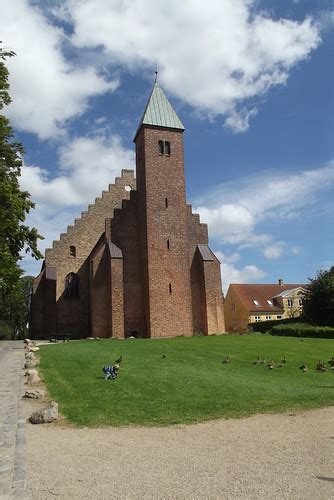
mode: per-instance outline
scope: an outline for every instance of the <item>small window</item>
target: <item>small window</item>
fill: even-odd
[[[273,304],[271,300],[267,300],[268,305],[273,306]]]
[[[172,294],[172,286],[170,282],[169,285],[169,294]]]
[[[65,281],[65,286],[64,297],[67,299],[78,299],[79,297],[79,280],[78,276],[74,273],[70,273],[66,276]]]
[[[258,301],[253,299],[253,303],[257,306],[259,306],[260,305]]]
[[[266,320],[271,320],[271,316],[269,315],[267,315],[266,318]]]
[[[288,299],[287,301],[288,307],[292,307],[293,305],[293,300],[292,299]]]
[[[170,241],[171,240],[167,239],[167,249],[170,250]]]
[[[168,208],[168,199],[166,196],[165,201],[165,208]]]
[[[298,299],[299,303],[299,306],[302,307],[303,305],[303,299],[301,298]]]
[[[171,146],[169,141],[166,141],[165,144],[165,154],[166,156],[170,156],[171,152]]]
[[[158,147],[159,155],[164,155],[164,142],[162,141],[158,141]]]
[[[76,257],[76,247],[72,245],[70,247],[70,256],[72,257]]]
[[[235,303],[232,303],[231,306],[231,310],[234,311],[235,311],[236,307]]]
[[[277,315],[277,320],[278,320],[282,319],[282,315]]]
[[[255,316],[255,322],[261,321],[259,320],[261,319],[260,316],[256,315],[258,316]]]

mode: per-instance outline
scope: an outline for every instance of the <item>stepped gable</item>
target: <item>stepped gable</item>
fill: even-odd
[[[84,251],[81,258],[84,258],[87,249],[95,245],[104,230],[105,218],[112,217],[114,209],[122,207],[122,200],[130,198],[130,191],[128,185],[132,190],[136,190],[136,183],[133,170],[126,170],[122,169],[121,177],[116,177],[114,184],[110,184],[107,191],[103,191],[101,197],[97,197],[94,204],[88,205],[88,210],[81,212],[81,217],[75,219],[74,224],[67,227],[66,233],[61,233],[59,240],[53,241],[52,247],[45,250],[46,266],[52,266],[56,265],[58,260],[68,256],[69,254],[69,246],[74,245],[76,248],[77,259],[81,257],[81,251]]]

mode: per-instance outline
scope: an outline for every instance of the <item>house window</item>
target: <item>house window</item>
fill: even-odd
[[[172,294],[172,286],[170,282],[169,285],[169,294]]]
[[[166,156],[170,156],[171,152],[171,148],[170,143],[171,142],[167,141],[165,143],[165,154]]]
[[[256,317],[255,315],[255,322],[259,322],[261,318],[259,318],[261,317],[257,315]]]
[[[282,315],[277,315],[277,320],[278,320],[282,319]]]
[[[253,299],[253,303],[257,306],[259,306],[260,305],[258,301]]]
[[[70,248],[70,256],[72,257],[76,257],[76,246],[71,245]]]
[[[302,307],[303,305],[303,299],[301,298],[298,299],[299,303],[299,306]]]
[[[267,315],[266,318],[266,320],[271,320],[271,316],[269,315]]]
[[[288,307],[292,307],[293,305],[293,300],[292,299],[288,299],[287,301]]]
[[[267,300],[268,305],[273,306],[273,304],[271,300]]]
[[[158,147],[159,155],[164,155],[164,142],[160,140],[159,142],[158,140]]]
[[[78,299],[79,297],[79,280],[78,276],[74,273],[70,273],[66,276],[65,280],[65,284],[64,297],[67,299]]]

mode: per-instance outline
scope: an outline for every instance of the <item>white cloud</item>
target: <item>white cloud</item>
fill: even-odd
[[[62,128],[67,120],[80,115],[85,112],[89,104],[89,98],[106,92],[115,90],[119,83],[117,79],[109,81],[97,71],[93,65],[75,64],[66,59],[62,52],[62,47],[66,40],[64,33],[61,29],[51,25],[38,8],[30,5],[27,0],[17,0],[9,2],[4,2],[1,7],[2,38],[6,45],[16,52],[17,56],[7,61],[10,74],[10,90],[13,101],[6,112],[16,128],[35,133],[42,139],[57,136],[63,132]]]
[[[293,218],[298,219],[302,209],[315,204],[320,194],[334,187],[334,161],[318,169],[302,171],[296,174],[284,175],[273,173],[264,174],[260,173],[252,177],[224,184],[217,187],[197,201],[197,205],[195,209],[201,216],[202,221],[209,224],[210,236],[219,239],[222,243],[239,244],[241,248],[260,246],[264,246],[264,255],[268,258],[278,258],[282,253],[284,246],[284,242],[273,242],[272,235],[265,233],[257,233],[257,229],[263,222],[277,219],[286,220]]]
[[[250,118],[256,114],[256,107],[244,104],[249,100],[267,93],[271,87],[285,84],[293,67],[308,56],[320,43],[318,28],[310,17],[301,22],[284,19],[272,20],[267,13],[258,11],[255,0],[212,0],[204,6],[201,0],[171,0],[166,4],[152,0],[112,0],[108,2],[101,0],[67,0],[61,5],[61,16],[73,24],[74,33],[70,40],[78,49],[87,48],[101,51],[102,47],[109,62],[124,64],[132,70],[143,72],[143,68],[150,69],[157,60],[159,68],[159,78],[167,90],[192,106],[210,115],[221,114],[226,115],[226,125],[237,131],[243,131],[248,128]]]
[[[280,241],[275,243],[274,243],[267,246],[263,249],[263,254],[266,259],[270,260],[274,260],[280,258],[283,252],[286,245],[285,242]]]
[[[233,264],[238,261],[240,256],[237,254],[233,254],[229,256],[218,250],[214,253],[220,261],[221,265],[222,286],[225,296],[227,291],[228,287],[231,283],[253,283],[257,281],[262,280],[267,274],[265,271],[259,268],[255,265],[247,265],[240,269]]]
[[[46,203],[50,206],[61,207],[76,206],[86,204],[94,200],[120,172],[122,168],[134,168],[134,152],[123,148],[120,137],[115,136],[79,137],[67,143],[60,148],[60,176],[50,179],[47,171],[35,166],[24,165],[20,182],[22,189],[27,190],[31,195],[32,199],[38,203]]]

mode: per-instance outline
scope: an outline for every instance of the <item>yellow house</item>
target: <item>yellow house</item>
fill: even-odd
[[[247,331],[248,324],[260,321],[280,320],[288,318],[300,316],[303,305],[303,300],[307,286],[304,284],[284,284],[282,280],[279,280],[278,284],[230,284],[225,300],[224,307],[226,331],[231,332],[243,332]]]

